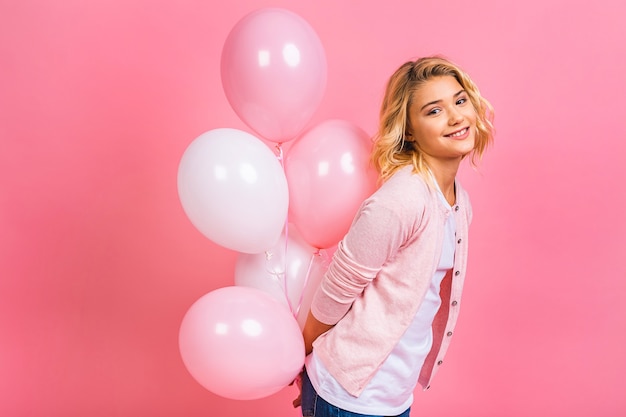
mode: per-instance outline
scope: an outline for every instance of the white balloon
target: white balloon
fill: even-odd
[[[296,319],[300,328],[303,329],[308,315],[313,298],[320,285],[326,271],[327,271],[330,260],[327,254],[328,249],[322,249],[314,260],[310,272],[307,282],[302,292],[301,297],[300,305],[296,315]]]
[[[260,253],[273,246],[279,238],[286,222],[288,206],[288,188],[284,171],[276,155],[258,138],[246,132],[229,128],[220,128],[203,133],[191,143],[182,156],[178,171],[178,192],[184,211],[195,227],[207,238],[224,247],[245,253]]]
[[[304,241],[293,225],[289,225],[288,232],[289,238],[286,242],[284,232],[278,242],[264,253],[254,254],[239,253],[235,266],[235,285],[255,288],[264,291],[280,302],[291,311],[301,328],[303,329],[313,296],[328,266],[329,260],[326,251],[319,251]]]

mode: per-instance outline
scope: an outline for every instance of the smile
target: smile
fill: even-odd
[[[464,128],[460,130],[451,134],[445,135],[447,137],[454,137],[456,138],[461,137],[467,133],[468,132],[468,128]]]

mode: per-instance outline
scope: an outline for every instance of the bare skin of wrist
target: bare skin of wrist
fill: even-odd
[[[305,325],[303,329],[303,334],[305,346],[305,351],[307,355],[311,353],[313,348],[312,347],[313,342],[322,334],[326,332],[331,329],[335,325],[330,325],[323,323],[316,319],[310,311],[309,312]]]

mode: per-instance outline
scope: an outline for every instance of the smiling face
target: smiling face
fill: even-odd
[[[432,167],[445,163],[460,163],[461,159],[474,149],[476,130],[476,112],[470,101],[467,93],[455,78],[451,76],[438,76],[427,81],[414,92],[409,110],[409,126],[406,140],[414,142],[422,154],[426,163]]]

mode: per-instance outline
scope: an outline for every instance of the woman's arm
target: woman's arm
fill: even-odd
[[[322,334],[326,332],[331,329],[333,325],[326,324],[321,322],[315,318],[311,312],[309,311],[305,325],[303,329],[303,334],[305,346],[305,351],[307,355],[311,353],[313,348],[312,347],[313,342]]]
[[[312,351],[312,344],[320,335],[331,329],[333,325],[324,324],[315,318],[309,310],[309,312],[303,329],[303,333],[306,355],[309,355]],[[299,390],[299,394],[297,398],[293,400],[293,407],[296,408],[301,406],[301,393],[302,389],[301,374],[294,380]]]
[[[322,323],[335,324],[346,314],[351,307],[353,302],[375,278],[386,261],[396,254],[398,250],[407,238],[408,228],[403,224],[403,220],[395,210],[375,200],[369,199],[361,208],[345,237],[339,243],[337,249],[320,285],[313,298],[311,305],[311,311],[315,318]]]
[[[412,188],[402,187],[384,192],[379,191],[364,202],[360,208],[348,232],[339,243],[332,261],[313,298],[303,332],[307,355],[312,351],[312,344],[320,335],[326,332],[342,319],[352,306],[354,300],[360,296],[368,285],[373,281],[385,263],[394,256],[410,236],[421,218],[423,199],[419,193],[411,192]]]

